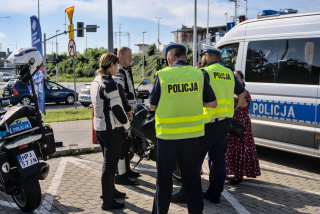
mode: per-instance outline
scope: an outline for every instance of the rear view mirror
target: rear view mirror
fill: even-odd
[[[0,100],[1,102],[1,106],[4,107],[11,105],[10,104],[10,98],[6,99],[1,98],[3,99]]]
[[[148,79],[144,79],[142,82],[143,85],[147,85],[150,84],[150,80]]]

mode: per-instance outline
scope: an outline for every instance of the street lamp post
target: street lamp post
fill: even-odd
[[[56,30],[56,81],[58,84],[58,58],[57,54],[58,50],[57,35],[57,31],[58,32],[61,30]]]
[[[207,45],[210,45],[210,41],[209,26],[209,0],[208,1],[207,16],[207,34],[206,41]]]
[[[159,36],[160,38],[160,34],[159,23],[160,19],[161,19],[163,18],[156,17],[154,17],[158,19],[158,50],[160,53],[160,39]]]
[[[243,0],[246,1],[246,20],[247,18],[247,10],[248,12],[247,5],[247,0]]]
[[[197,0],[194,0],[194,21],[193,38],[193,65],[194,67],[197,63]]]
[[[144,61],[145,63],[144,56],[144,33],[145,33],[147,32],[142,32],[143,34],[143,39],[142,54],[142,69],[143,67],[142,74],[142,79],[144,79]]]
[[[226,17],[226,26],[228,22],[227,19],[228,13],[227,12],[225,13]]]
[[[237,23],[237,0],[228,0],[231,2],[235,2],[235,13],[234,20],[236,26]]]

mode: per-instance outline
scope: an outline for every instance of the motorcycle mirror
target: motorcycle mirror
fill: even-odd
[[[144,79],[142,82],[143,85],[147,85],[150,84],[150,80],[148,79]]]
[[[10,105],[10,99],[11,98],[7,99],[2,98],[1,101],[1,107],[5,107]]]

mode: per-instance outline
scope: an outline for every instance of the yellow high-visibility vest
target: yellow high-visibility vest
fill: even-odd
[[[210,77],[210,84],[216,96],[217,104],[217,108],[209,108],[203,107],[204,118],[204,122],[207,123],[216,118],[223,117],[233,117],[234,111],[234,93],[235,83],[234,76],[231,70],[217,63],[216,63],[204,68],[208,73]]]
[[[155,115],[156,136],[161,139],[182,139],[199,137],[204,135],[203,106],[203,89],[204,79],[202,71],[191,66],[183,66],[179,67],[168,67],[162,70],[157,73],[160,82],[161,92],[160,98]]]

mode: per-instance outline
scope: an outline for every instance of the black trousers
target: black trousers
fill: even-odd
[[[115,190],[114,179],[121,151],[125,137],[124,128],[117,128],[113,130],[100,131],[96,131],[96,136],[99,143],[101,145],[104,159],[104,164],[103,164],[101,180],[103,200],[103,205],[107,205],[114,200],[114,192]]]
[[[158,139],[157,150],[157,178],[156,191],[152,213],[157,213],[164,214],[168,213],[173,185],[172,176],[177,159],[181,168],[183,186],[184,184],[187,199],[188,211],[191,214],[197,214],[202,213],[204,205],[203,201],[201,183],[199,164],[198,162],[199,158],[199,142],[198,138],[191,138],[193,139],[171,140]]]
[[[211,198],[215,200],[219,200],[223,189],[226,176],[225,159],[225,154],[227,150],[227,135],[229,131],[231,124],[231,119],[226,119],[221,121],[210,123],[205,124],[205,136],[199,138],[200,142],[199,150],[199,168],[201,169],[204,160],[207,152],[210,160],[209,169],[210,167],[209,182],[210,184],[207,192]],[[185,198],[185,186],[183,185],[179,192],[180,197]]]

